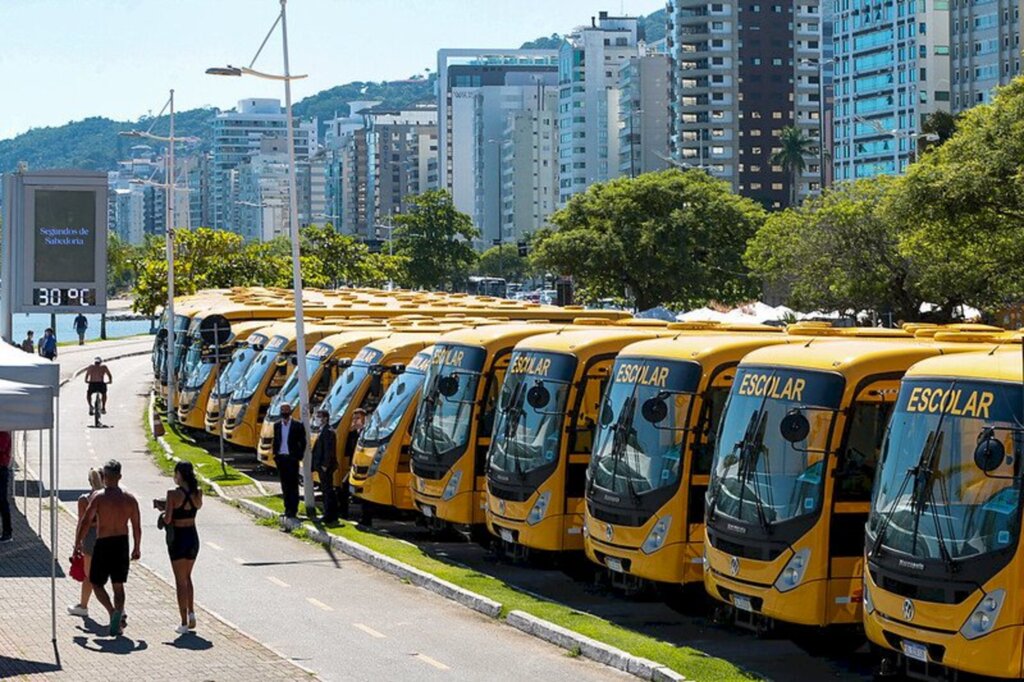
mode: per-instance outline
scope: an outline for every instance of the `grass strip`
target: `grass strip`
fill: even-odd
[[[350,522],[342,525],[326,526],[327,531],[436,576],[451,583],[499,602],[502,606],[502,619],[512,610],[523,611],[634,655],[657,662],[691,679],[704,680],[749,680],[758,678],[728,662],[688,647],[680,647],[611,623],[594,615],[577,611],[565,605],[540,598],[521,591],[496,578],[465,567],[448,563],[426,554],[418,547],[410,543],[358,528]],[[279,512],[283,512],[283,502],[279,496],[263,496],[252,500]],[[306,518],[300,511],[300,518]]]
[[[182,460],[191,462],[198,474],[224,487],[255,485],[254,480],[231,466],[226,464],[226,475],[222,470],[220,460],[182,435],[178,428],[165,425],[164,439],[175,456]],[[163,448],[153,435],[148,420],[148,410],[143,415],[143,427],[147,435],[147,446],[154,455],[158,467],[169,476],[173,475],[175,462],[164,456]],[[209,493],[213,491],[211,487],[204,485],[204,492]]]

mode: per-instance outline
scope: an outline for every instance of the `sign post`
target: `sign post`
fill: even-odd
[[[4,175],[4,214],[2,244],[2,294],[0,298],[0,336],[13,344],[12,315],[16,313],[105,313],[107,288],[107,178],[105,173],[74,170],[51,170],[35,172],[18,172]]]

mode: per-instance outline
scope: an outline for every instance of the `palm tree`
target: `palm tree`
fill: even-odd
[[[795,206],[800,175],[804,172],[806,165],[806,157],[814,153],[814,140],[808,137],[798,128],[792,126],[788,126],[781,131],[778,149],[771,155],[770,160],[772,165],[780,166],[790,174],[790,191],[789,206]]]

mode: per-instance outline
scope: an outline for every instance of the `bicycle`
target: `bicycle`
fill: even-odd
[[[92,400],[93,400],[92,411],[94,418],[94,428],[102,428],[103,426],[100,418],[102,409],[102,395],[99,393],[94,393]]]

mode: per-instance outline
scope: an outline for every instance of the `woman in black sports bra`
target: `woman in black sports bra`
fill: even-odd
[[[176,464],[174,472],[174,480],[178,487],[168,491],[163,516],[165,524],[173,527],[168,536],[168,551],[174,575],[181,623],[175,630],[180,634],[185,634],[196,628],[196,619],[194,611],[194,588],[191,576],[194,564],[199,551],[199,539],[195,524],[195,517],[203,502],[203,495],[196,478],[192,463],[183,461]]]

